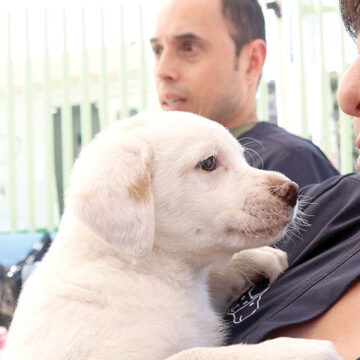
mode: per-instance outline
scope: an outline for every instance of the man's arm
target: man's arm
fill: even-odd
[[[303,324],[288,327],[275,331],[268,336],[267,339],[284,336],[312,339],[324,339],[332,341],[340,355],[346,360],[354,360],[360,357],[360,313],[359,309],[360,299],[360,281],[358,281],[346,291],[340,299],[326,312],[317,318]]]

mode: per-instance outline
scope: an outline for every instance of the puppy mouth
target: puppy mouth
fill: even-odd
[[[260,219],[256,222],[246,222],[242,224],[231,225],[227,225],[224,230],[225,234],[228,236],[239,236],[249,238],[267,238],[271,241],[272,239],[276,238],[281,234],[285,232],[288,225],[292,224],[292,216],[283,218],[279,218],[275,217],[271,219],[262,220]]]
[[[285,231],[286,227],[289,223],[288,221],[284,224],[280,224],[275,227],[266,226],[260,227],[259,226],[255,227],[250,226],[244,227],[237,227],[229,226],[225,227],[225,234],[229,236],[239,236],[251,238],[263,238],[268,237],[270,241],[270,239]]]

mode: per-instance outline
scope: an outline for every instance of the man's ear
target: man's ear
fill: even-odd
[[[246,78],[249,82],[257,84],[259,79],[262,72],[267,53],[266,44],[262,39],[256,39],[245,45],[240,54],[238,58],[245,57],[246,65],[244,70]]]
[[[152,250],[154,239],[154,203],[151,188],[150,168],[153,155],[152,146],[146,140],[142,133],[142,129],[129,123],[128,127],[123,133],[116,127],[107,129],[98,135],[81,153],[74,166],[69,189],[67,195],[68,199],[67,210],[85,225],[119,251],[135,257],[145,255]]]

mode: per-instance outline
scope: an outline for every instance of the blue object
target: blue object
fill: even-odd
[[[0,264],[4,266],[9,266],[14,264],[18,262],[24,258],[31,250],[33,245],[43,237],[45,233],[39,232],[31,232],[27,233],[18,233],[0,234]]]

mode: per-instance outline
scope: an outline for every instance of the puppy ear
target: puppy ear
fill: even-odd
[[[67,197],[67,206],[76,217],[94,232],[118,250],[125,252],[127,255],[139,257],[148,254],[152,250],[154,239],[154,204],[151,185],[150,167],[153,155],[152,146],[146,142],[142,132],[143,128],[131,128],[124,131],[119,131],[119,127],[113,126],[99,134],[81,153],[74,165]]]

